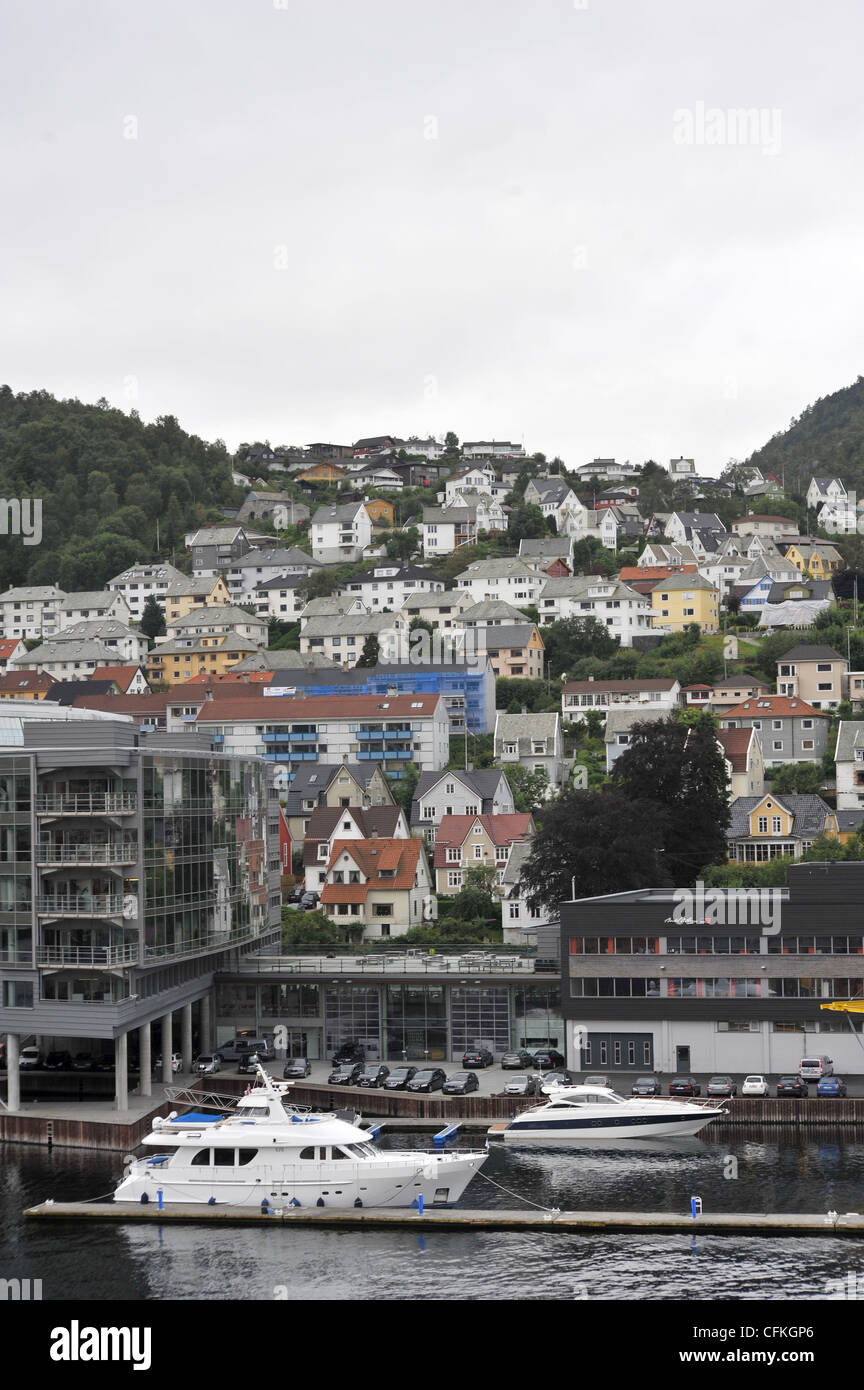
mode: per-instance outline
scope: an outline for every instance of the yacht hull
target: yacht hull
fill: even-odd
[[[696,1135],[723,1112],[718,1110],[702,1110],[697,1113],[619,1116],[601,1118],[572,1115],[557,1117],[535,1115],[534,1119],[519,1117],[511,1122],[503,1132],[504,1140],[547,1140],[574,1139],[580,1142],[588,1141],[690,1136]]]
[[[143,1198],[157,1206],[161,1190],[163,1204],[196,1204],[260,1208],[264,1200],[276,1208],[288,1205],[352,1208],[360,1201],[364,1207],[410,1208],[421,1195],[425,1206],[444,1205],[457,1201],[488,1156],[484,1151],[467,1154],[388,1154],[364,1162],[329,1164],[307,1177],[296,1169],[304,1165],[271,1163],[267,1172],[253,1172],[239,1180],[236,1175],[194,1174],[174,1168],[154,1171],[153,1161],[142,1160],[132,1165],[113,1195],[115,1203],[140,1204]]]

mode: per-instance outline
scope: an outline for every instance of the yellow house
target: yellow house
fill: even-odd
[[[171,584],[166,591],[165,600],[166,625],[181,619],[198,607],[230,605],[232,601],[230,591],[222,575],[215,578],[184,578]]]
[[[794,794],[778,796],[771,792],[761,796],[739,797],[731,803],[731,824],[727,833],[729,860],[738,863],[759,863],[780,857],[800,858],[820,836],[839,837],[838,815],[819,797]]]
[[[392,529],[394,522],[394,511],[393,504],[382,499],[373,499],[363,504],[373,524],[379,526],[385,526]]]
[[[147,658],[146,673],[149,680],[170,685],[182,683],[202,674],[220,676],[249,655],[260,651],[260,647],[250,640],[232,632],[199,637],[193,640],[164,643],[156,646]]]
[[[809,573],[815,578],[826,578],[842,568],[842,557],[832,544],[821,542],[801,542],[791,544],[786,551],[785,558],[792,562],[803,573]]]
[[[697,573],[670,574],[651,589],[652,627],[674,632],[682,631],[690,624],[697,623],[704,633],[716,633],[719,629],[719,591],[706,579]]]

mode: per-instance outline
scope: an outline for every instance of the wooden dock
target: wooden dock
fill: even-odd
[[[347,1230],[369,1227],[422,1231],[435,1230],[546,1231],[593,1235],[612,1232],[813,1237],[850,1237],[864,1240],[864,1213],[797,1214],[707,1213],[694,1218],[688,1213],[652,1212],[615,1212],[426,1208],[422,1214],[411,1208],[279,1208],[266,1214],[252,1207],[171,1204],[160,1212],[153,1204],[78,1203],[44,1202],[23,1212],[26,1218],[38,1221],[167,1224],[184,1223],[238,1225],[320,1226]]]

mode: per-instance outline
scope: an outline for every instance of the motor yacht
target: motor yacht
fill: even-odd
[[[152,1132],[143,1139],[143,1145],[158,1152],[130,1162],[113,1196],[114,1202],[251,1206],[408,1207],[422,1197],[424,1205],[439,1206],[456,1201],[488,1157],[487,1151],[399,1151],[378,1149],[352,1112],[321,1113],[295,1106],[287,1098],[292,1082],[276,1083],[257,1063],[258,1085],[249,1088],[226,1118],[195,1113],[154,1119]]]
[[[559,1086],[549,1087],[547,1102],[521,1112],[501,1132],[506,1140],[591,1139],[622,1139],[695,1135],[714,1119],[727,1113],[725,1109],[690,1100],[682,1101],[658,1097],[623,1097],[606,1087],[585,1085]]]

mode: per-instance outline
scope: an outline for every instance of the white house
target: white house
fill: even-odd
[[[356,574],[347,580],[341,591],[344,595],[361,598],[368,611],[401,610],[407,600],[421,594],[444,593],[445,583],[434,576],[433,571],[417,566],[392,564],[377,565],[374,569]]]
[[[475,604],[491,599],[501,599],[517,607],[535,604],[548,577],[522,558],[502,558],[474,562],[457,576],[455,582],[458,589],[468,593]]]
[[[313,557],[323,563],[340,563],[359,560],[372,538],[372,520],[362,502],[318,507],[311,520],[310,529]]]
[[[57,632],[62,631],[78,623],[86,621],[114,619],[125,625],[132,621],[132,614],[123,594],[119,591],[107,589],[99,591],[88,591],[67,593],[61,601],[57,623]]]
[[[169,586],[184,579],[182,573],[169,563],[134,564],[107,582],[107,589],[121,593],[129,607],[131,621],[139,622],[149,598],[154,597],[164,612],[166,592]]]
[[[610,629],[622,646],[632,646],[634,636],[651,632],[652,626],[650,599],[617,579],[598,576],[573,575],[565,578],[548,578],[542,590],[537,605],[542,625],[574,617],[583,618],[592,617]]]
[[[420,527],[424,555],[429,558],[450,553],[476,541],[479,531],[498,532],[506,529],[506,513],[500,501],[490,496],[472,492],[458,496],[451,505],[437,508],[424,507]]]
[[[847,502],[847,491],[841,480],[835,477],[823,476],[812,476],[806,494],[807,507],[814,510],[826,503]]]
[[[2,618],[2,636],[24,639],[47,638],[53,636],[58,630],[59,615],[65,593],[54,585],[13,587],[0,594],[0,614]]]

